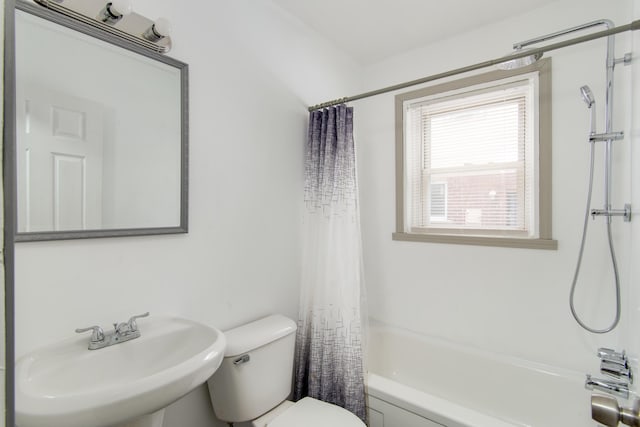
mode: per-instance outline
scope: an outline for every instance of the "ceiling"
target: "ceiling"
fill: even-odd
[[[467,31],[540,7],[556,0],[321,0],[273,0],[276,4],[296,17],[342,49],[363,65],[371,64],[391,56]]]

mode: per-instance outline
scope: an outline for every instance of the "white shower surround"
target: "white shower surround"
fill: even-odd
[[[598,375],[597,358],[594,354],[598,347],[626,348],[634,357],[640,342],[636,339],[638,295],[634,288],[638,282],[630,270],[638,261],[638,253],[632,250],[631,228],[638,226],[617,220],[613,222],[614,239],[621,275],[623,298],[623,312],[620,326],[611,333],[599,336],[582,331],[571,316],[568,302],[569,290],[579,247],[588,175],[588,148],[589,112],[580,98],[579,86],[588,83],[594,92],[598,108],[598,130],[603,128],[606,39],[544,54],[552,59],[552,160],[553,236],[558,242],[558,250],[511,249],[393,241],[390,234],[395,230],[394,144],[393,93],[359,101],[356,127],[365,271],[370,315],[379,320],[428,335],[506,355]],[[595,0],[562,0],[519,16],[412,51],[365,68],[364,90],[377,88],[497,57],[509,51],[512,43],[598,19],[610,18],[619,26],[632,20],[632,1],[606,2]],[[611,322],[615,305],[610,261],[602,220],[591,223],[577,295],[577,309],[589,323],[600,326]],[[614,128],[625,132],[626,138],[614,148],[614,205],[638,204],[631,190],[631,171],[638,168],[637,159],[629,155],[635,147],[630,90],[635,65],[615,67]],[[616,35],[616,57],[633,50],[630,34]],[[601,206],[602,184],[597,184],[592,205]],[[595,176],[601,178],[601,149],[599,145]]]
[[[450,427],[580,427],[594,425],[590,413],[590,391],[584,389],[584,373],[559,369],[518,359],[504,357],[437,339],[425,337],[408,331],[375,323],[370,330],[368,393],[371,427],[392,427],[399,424],[405,427],[435,427],[439,425]]]

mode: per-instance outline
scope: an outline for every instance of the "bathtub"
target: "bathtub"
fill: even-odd
[[[367,393],[370,427],[510,427],[519,426],[542,427],[592,427],[597,425],[590,417],[590,391],[584,389],[585,373],[563,370],[512,358],[498,356],[379,324],[373,324],[370,329],[368,359]]]

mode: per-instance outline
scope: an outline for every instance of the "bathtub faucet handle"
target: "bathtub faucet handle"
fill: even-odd
[[[598,356],[602,361],[603,363],[606,362],[620,365],[621,366],[626,369],[628,368],[628,360],[625,351],[620,352],[616,352],[615,350],[607,348],[598,348]]]
[[[613,378],[618,379],[623,379],[627,381],[631,384],[633,383],[633,377],[632,370],[628,366],[624,366],[621,364],[610,362],[602,359],[600,369],[601,373]]]

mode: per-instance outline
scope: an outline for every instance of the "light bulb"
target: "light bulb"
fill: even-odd
[[[171,24],[167,19],[163,18],[158,18],[155,22],[153,26],[156,34],[162,37],[165,37],[170,36],[171,32],[172,29]]]
[[[119,16],[129,15],[132,11],[132,0],[112,0],[109,8],[110,12],[114,15]]]

